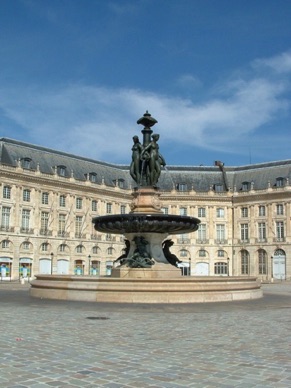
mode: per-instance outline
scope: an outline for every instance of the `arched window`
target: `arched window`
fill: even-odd
[[[182,249],[180,252],[180,257],[187,257],[188,255],[188,251],[186,249]]]
[[[241,274],[244,275],[249,275],[249,255],[248,251],[244,250],[242,250],[241,253]]]
[[[109,247],[107,250],[108,255],[113,255],[114,251],[113,247]]]
[[[84,246],[80,244],[80,246],[79,244],[76,248],[76,252],[79,253],[83,253],[84,247]]]
[[[267,274],[267,255],[265,250],[261,249],[258,252],[258,271],[260,275],[264,275]]]
[[[214,264],[214,273],[217,275],[227,275],[228,273],[228,264],[224,262],[218,262]]]
[[[49,244],[47,243],[42,243],[41,246],[41,251],[43,252],[47,252],[49,249]]]

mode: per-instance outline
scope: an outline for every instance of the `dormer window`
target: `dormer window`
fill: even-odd
[[[120,188],[124,188],[125,184],[125,183],[124,179],[115,179],[117,180],[113,180],[114,185],[119,187]]]
[[[215,184],[214,187],[214,191],[217,192],[223,192],[224,190],[223,189],[223,185],[221,184]]]
[[[65,177],[66,175],[66,166],[60,165],[58,166],[57,167],[57,172],[59,176]]]
[[[244,191],[249,191],[251,186],[250,182],[244,182],[243,181],[241,190]]]
[[[183,192],[187,191],[188,190],[187,185],[186,183],[178,183],[177,186],[177,190]]]
[[[285,185],[285,179],[282,177],[278,177],[277,179],[276,177],[276,182],[275,186],[278,187],[284,187]]]
[[[30,169],[31,167],[31,163],[32,159],[30,158],[22,158],[21,160],[21,164],[24,169]]]
[[[88,173],[90,174],[86,174],[87,178],[93,183],[96,183],[97,181],[97,174],[93,172]]]

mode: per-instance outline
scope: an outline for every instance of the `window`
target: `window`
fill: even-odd
[[[125,214],[126,212],[126,206],[125,205],[121,205],[120,208],[120,212],[121,214]]]
[[[224,209],[225,208],[217,208],[216,210],[216,214],[217,218],[223,218],[225,214]]]
[[[247,251],[246,250],[242,250],[244,251],[241,251],[241,274],[244,275],[248,275],[249,273],[249,255]]]
[[[92,200],[91,205],[92,212],[93,211],[95,211],[96,213],[97,209],[97,201],[96,200]]]
[[[263,275],[267,274],[267,255],[265,250],[261,249],[258,251],[258,264],[259,266],[258,271],[260,275]]]
[[[111,203],[107,203],[106,206],[106,212],[107,214],[111,214],[112,212],[112,204]]]
[[[112,247],[109,247],[107,251],[108,255],[113,255],[114,251]]]
[[[76,252],[78,253],[82,253],[83,252],[83,248],[85,248],[81,245],[78,245],[76,248]]]
[[[249,191],[250,189],[250,182],[243,182],[242,185],[242,189],[240,190],[245,191]]]
[[[266,239],[266,223],[262,222],[260,223],[258,223],[258,237],[259,241],[265,241]]]
[[[228,273],[228,264],[223,262],[218,262],[214,264],[214,273],[217,275],[227,275]]]
[[[242,207],[241,210],[241,217],[246,218],[244,217],[248,217],[248,208],[246,207]]]
[[[215,184],[214,187],[214,191],[217,192],[223,192],[224,190],[223,185],[221,184]]]
[[[24,209],[23,208],[22,213],[21,230],[24,231],[29,231],[30,217],[30,210]]]
[[[43,252],[47,252],[49,248],[49,244],[48,243],[45,243],[41,244],[41,251]]]
[[[41,234],[46,234],[48,230],[49,214],[48,212],[41,212]]]
[[[4,186],[3,189],[3,198],[6,199],[11,199],[11,187],[8,186]]]
[[[125,184],[124,185],[124,180],[122,179],[116,179],[118,180],[113,180],[114,185],[119,187],[120,188],[124,188]]]
[[[30,197],[31,191],[27,189],[24,189],[23,192],[23,201],[30,202]]]
[[[223,224],[217,224],[216,227],[216,237],[218,241],[224,241],[225,239],[225,225]]]
[[[65,234],[66,224],[66,215],[64,214],[59,214],[58,225],[58,235],[61,236]]]
[[[82,210],[82,201],[83,203],[82,198],[78,197],[77,199],[76,197],[76,209],[80,210],[81,208]]]
[[[284,239],[284,224],[281,220],[280,222],[276,222],[276,235],[277,239]]]
[[[187,184],[183,183],[179,183],[178,185],[177,183],[177,190],[180,191],[184,192],[187,191]]]
[[[31,159],[29,158],[23,158],[22,161],[22,167],[25,169],[30,169],[31,167]]]
[[[202,218],[200,217],[206,217],[206,208],[202,207],[201,207],[199,208],[198,209],[198,217]]]
[[[206,239],[206,224],[199,224],[198,233],[198,240],[203,241],[207,240]]]
[[[30,243],[26,241],[27,242],[23,242],[22,246],[24,250],[29,250],[30,248],[31,243],[30,245]]]
[[[66,166],[60,165],[58,166],[57,167],[57,171],[59,176],[65,177],[66,175]]]
[[[180,215],[183,216],[187,216],[187,208],[185,207],[181,207],[180,210]]]
[[[66,205],[66,196],[62,195],[59,197],[59,206],[61,207],[65,207]]]
[[[161,209],[164,215],[165,214],[170,214],[168,213],[169,211],[168,207],[162,207]]]
[[[10,208],[8,207],[2,207],[1,222],[1,227],[6,229],[9,228],[10,224]]]
[[[244,241],[248,241],[249,237],[249,225],[247,224],[241,224],[241,240]]]
[[[61,244],[59,247],[59,251],[61,252],[65,252],[66,250],[66,244]]]
[[[183,249],[180,251],[180,257],[187,257],[188,255],[188,254],[187,250]]]
[[[284,215],[284,208],[283,204],[277,204],[276,207],[276,211],[277,215]]]
[[[76,216],[75,223],[75,231],[76,237],[80,237],[81,235],[82,226],[83,222],[83,217],[81,216]]]
[[[89,179],[92,183],[96,183],[97,181],[97,174],[95,173],[89,173]]]
[[[49,200],[49,194],[47,192],[43,192],[42,194],[42,198],[41,201],[42,199],[42,204],[47,205]]]
[[[1,247],[5,249],[6,247],[6,249],[9,248],[10,242],[9,240],[3,240],[1,245],[3,246]]]
[[[218,250],[217,256],[220,257],[224,257],[225,255],[225,254],[224,250]]]
[[[266,214],[266,207],[262,205],[260,205],[259,208],[259,216],[265,216]]]
[[[279,177],[277,178],[276,179],[276,187],[283,187],[285,182],[284,178],[280,177]]]
[[[204,249],[200,249],[199,252],[199,257],[206,257],[206,251]]]
[[[94,254],[97,254],[98,252],[98,248],[99,250],[98,246],[94,246],[92,250],[93,255]]]

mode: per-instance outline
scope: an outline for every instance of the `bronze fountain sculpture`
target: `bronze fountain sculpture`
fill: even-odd
[[[153,266],[157,263],[170,264],[177,266],[179,259],[173,260],[173,255],[169,250],[170,244],[165,242],[169,234],[177,234],[193,232],[197,230],[200,222],[197,218],[177,215],[164,215],[161,209],[160,194],[157,186],[162,168],[166,163],[164,158],[159,151],[159,134],[153,134],[152,127],[158,122],[147,112],[136,122],[144,126],[142,131],[143,137],[143,143],[141,144],[138,136],[133,136],[132,157],[130,168],[130,174],[136,184],[133,194],[133,200],[131,206],[131,212],[128,214],[112,215],[97,217],[93,219],[95,229],[101,232],[117,234],[123,234],[130,243],[130,248],[120,264],[122,267],[137,268],[149,268]]]

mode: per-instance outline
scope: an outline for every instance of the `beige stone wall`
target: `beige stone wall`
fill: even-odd
[[[120,213],[120,205],[126,206],[126,213],[130,212],[131,191],[77,180],[39,172],[4,166],[0,166],[1,187],[0,185],[1,214],[3,207],[10,207],[10,221],[9,228],[4,228],[0,219],[0,263],[11,259],[12,278],[19,278],[20,258],[29,268],[31,260],[32,276],[41,271],[41,258],[48,264],[53,254],[53,274],[62,271],[60,263],[68,262],[68,274],[74,274],[76,267],[76,260],[81,260],[84,274],[89,274],[89,262],[100,261],[100,275],[106,275],[106,262],[112,262],[120,255],[124,246],[122,236],[107,236],[93,230],[92,217],[107,214],[107,204],[111,203],[112,213]],[[272,258],[276,249],[282,249],[286,255],[286,277],[291,278],[291,266],[290,261],[291,253],[290,198],[291,188],[289,184],[285,187],[273,188],[259,191],[216,193],[211,190],[204,193],[171,191],[162,193],[161,200],[163,208],[167,208],[169,214],[179,214],[184,207],[187,215],[200,218],[202,224],[205,224],[205,238],[201,239],[198,232],[183,236],[169,236],[176,242],[171,251],[187,264],[191,257],[191,272],[194,276],[198,269],[208,269],[208,275],[215,275],[215,263],[223,263],[228,266],[229,275],[241,275],[241,253],[243,249],[249,253],[248,274],[269,281],[272,276]],[[265,250],[267,259],[266,274],[259,274],[258,251],[261,249]],[[276,221],[284,222],[285,237],[278,240],[276,236]],[[258,222],[266,222],[266,241],[260,240],[258,234]],[[22,210],[30,210],[29,228],[22,229]],[[50,213],[46,232],[41,227],[41,212]],[[241,240],[241,224],[248,224],[250,238]],[[65,232],[60,235],[59,214],[65,215]],[[11,187],[11,199],[3,198],[3,186]],[[83,217],[80,233],[76,235],[76,216]],[[23,201],[23,190],[30,190],[30,202]],[[257,211],[260,205],[266,206],[266,215],[261,217]],[[224,228],[225,239],[218,238],[217,227]],[[48,193],[48,204],[42,204],[42,196],[43,192]],[[60,195],[66,196],[66,207],[60,206]],[[284,210],[282,215],[277,214],[277,204],[282,204]],[[82,209],[76,209],[77,198],[82,199]],[[248,208],[248,217],[242,217],[242,208]],[[92,211],[92,201],[97,201],[97,211]],[[199,216],[199,208],[205,208],[205,216]],[[218,216],[218,209],[222,209],[220,216]],[[186,252],[186,256],[181,256],[181,252]],[[46,243],[46,250],[41,249]],[[83,246],[78,253],[78,246]],[[62,252],[62,246],[66,246]]]

